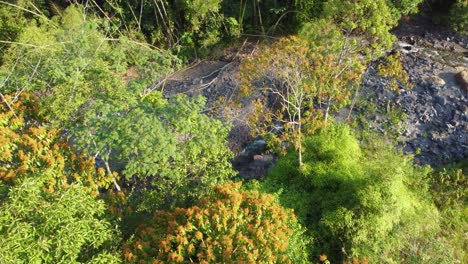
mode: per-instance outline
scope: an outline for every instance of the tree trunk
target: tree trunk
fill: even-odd
[[[111,172],[110,167],[107,161],[103,162],[105,163],[107,173],[111,176],[114,184],[117,190],[118,191],[120,192],[121,191],[121,187],[118,184],[116,179],[112,173],[112,170]]]
[[[349,112],[346,119],[347,120],[349,121],[354,107],[358,97],[359,97],[359,89],[360,85],[357,85],[355,95],[352,101]]]
[[[331,104],[331,97],[329,97],[327,101],[327,105],[325,111],[325,115],[324,120],[326,124],[328,121],[329,112]]]
[[[301,120],[301,112],[299,109],[298,114],[298,149],[298,156],[299,166],[301,167],[303,165],[302,158],[302,136],[301,125],[302,127]]]

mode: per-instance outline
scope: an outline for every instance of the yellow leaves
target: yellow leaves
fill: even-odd
[[[187,248],[187,250],[189,254],[193,254],[195,251],[195,246],[191,243],[190,243]]]
[[[203,235],[200,231],[196,231],[195,234],[195,238],[199,240],[202,240],[203,239]]]
[[[51,175],[47,182],[58,182],[59,184],[49,184],[44,188],[51,192],[56,188],[66,188],[75,181],[80,181],[86,186],[90,193],[95,195],[98,187],[102,187],[101,183],[105,183],[104,179],[98,177],[92,160],[76,154],[74,150],[69,145],[61,136],[61,131],[44,126],[36,125],[44,122],[37,114],[38,112],[37,105],[32,97],[26,93],[22,93],[19,97],[14,100],[15,96],[5,95],[5,99],[12,103],[12,107],[15,111],[16,117],[13,114],[4,104],[0,104],[0,160],[9,165],[0,167],[0,180],[5,183],[10,184],[14,184],[25,178],[35,175]]]
[[[288,225],[293,217],[290,212],[280,207],[273,196],[261,194],[257,192],[240,191],[241,183],[233,183],[216,187],[214,194],[200,201],[197,206],[186,209],[180,208],[171,212],[156,212],[153,221],[137,228],[136,237],[138,243],[131,244],[130,250],[135,255],[137,260],[149,256],[161,261],[176,262],[189,259],[197,263],[229,263],[243,261],[250,263],[281,262],[286,264],[287,259],[282,258],[289,247],[289,238],[292,232]]]
[[[385,78],[389,79],[389,85],[390,89],[399,93],[400,89],[398,88],[401,86],[406,89],[412,88],[412,84],[410,83],[409,76],[405,69],[403,67],[401,62],[400,53],[396,53],[386,57],[383,62],[384,63],[379,64],[378,69],[378,73]]]

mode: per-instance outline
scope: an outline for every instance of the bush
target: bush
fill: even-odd
[[[303,232],[291,211],[285,210],[278,204],[273,196],[259,193],[255,191],[240,191],[240,184],[233,183],[217,187],[213,194],[201,200],[194,206],[186,209],[181,208],[168,212],[157,211],[151,220],[138,228],[134,239],[124,249],[124,256],[129,262],[176,263],[186,262],[205,263],[240,263],[244,262],[267,263],[306,263],[307,257],[305,252],[306,240],[300,236]]]
[[[449,11],[449,14],[448,19],[450,24],[453,29],[465,35],[468,35],[468,1],[466,0],[457,0],[451,7]]]
[[[413,165],[412,158],[401,154],[381,140],[371,140],[363,146],[359,144],[348,127],[344,125],[332,125],[322,129],[320,132],[305,139],[304,165],[299,169],[294,161],[294,154],[289,154],[279,160],[265,180],[260,185],[260,189],[270,192],[278,193],[282,205],[295,210],[301,223],[305,225],[315,238],[311,254],[317,256],[321,254],[330,255],[330,260],[337,261],[367,258],[370,262],[393,262],[402,260],[406,261],[422,252],[406,252],[405,249],[410,248],[425,239],[435,236],[439,229],[438,212],[430,200],[426,178],[430,171],[429,167],[418,167]],[[403,241],[408,244],[402,247]]]

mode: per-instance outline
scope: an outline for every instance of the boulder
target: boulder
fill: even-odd
[[[455,78],[460,86],[463,90],[468,91],[468,69],[465,68],[465,69],[461,71],[455,75]]]
[[[430,76],[425,79],[427,83],[432,84],[434,84],[438,86],[444,86],[446,83],[443,79],[437,76]]]

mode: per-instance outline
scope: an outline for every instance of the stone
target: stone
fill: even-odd
[[[455,75],[455,78],[460,86],[463,90],[468,91],[468,69],[465,68],[465,69],[461,71]]]
[[[436,96],[435,99],[436,103],[444,106],[445,104],[446,106],[447,100],[445,97],[441,96]]]
[[[432,79],[434,83],[440,86],[444,86],[446,84],[445,80],[437,76],[433,76]]]

